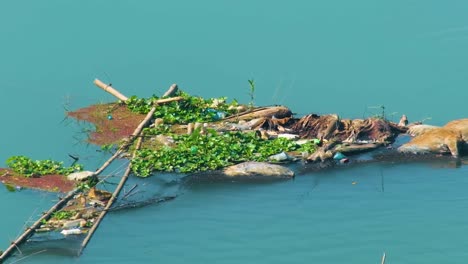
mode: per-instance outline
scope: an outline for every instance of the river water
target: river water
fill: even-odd
[[[386,118],[396,120],[405,113],[411,121],[423,120],[427,123],[441,125],[453,119],[467,117],[466,102],[468,95],[468,3],[464,1],[393,1],[386,3],[368,0],[358,1],[167,1],[85,0],[5,1],[0,1],[0,86],[2,121],[0,144],[0,162],[13,155],[26,155],[36,159],[53,159],[71,162],[67,154],[78,155],[88,169],[95,169],[106,157],[94,146],[84,143],[87,126],[64,118],[66,111],[115,99],[93,86],[94,77],[110,83],[127,95],[147,96],[162,93],[174,82],[191,94],[208,97],[227,96],[245,103],[250,101],[248,79],[256,79],[255,105],[285,104],[299,115],[310,113],[336,113],[345,118],[357,118],[380,114],[384,105]],[[166,203],[110,213],[80,258],[43,253],[26,258],[23,263],[319,263],[378,263],[383,252],[387,253],[387,263],[467,263],[468,166],[442,163],[375,164],[320,172],[301,171],[294,181],[266,184],[215,183],[180,186],[178,198]],[[57,199],[57,195],[28,190],[12,193],[0,187],[0,248],[5,248],[20,232],[26,221],[34,219]]]

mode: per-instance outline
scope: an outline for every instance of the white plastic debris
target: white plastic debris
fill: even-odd
[[[77,235],[82,233],[82,231],[80,229],[76,228],[73,229],[63,230],[62,229],[61,234],[66,235]]]

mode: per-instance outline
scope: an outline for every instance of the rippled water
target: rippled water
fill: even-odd
[[[379,106],[384,105],[387,117],[395,120],[405,112],[411,121],[429,118],[427,122],[438,125],[468,115],[464,106],[468,93],[468,69],[466,48],[468,43],[468,4],[463,1],[394,1],[385,4],[372,1],[293,1],[198,1],[194,2],[114,1],[4,1],[0,3],[0,86],[2,121],[0,144],[0,161],[14,155],[26,155],[36,159],[54,159],[70,162],[67,153],[78,155],[89,170],[96,168],[105,158],[94,146],[83,144],[86,126],[64,118],[64,111],[114,99],[92,85],[94,77],[111,83],[125,94],[144,96],[162,93],[174,82],[190,93],[205,96],[226,96],[249,102],[247,79],[254,78],[257,84],[255,103],[259,105],[286,104],[299,114],[314,113],[337,113],[344,117],[358,117],[380,114]],[[181,195],[174,201],[137,209],[114,212],[108,216],[80,258],[42,254],[23,260],[30,263],[71,262],[90,263],[164,262],[169,263],[344,263],[377,263],[385,250],[388,263],[464,263],[467,257],[466,246],[467,166],[455,167],[449,162],[440,163],[374,164],[320,172],[303,172],[293,181],[265,184],[218,183],[185,185],[176,190]],[[34,218],[53,203],[57,195],[28,190],[12,193],[0,187],[0,248],[6,248],[23,227],[25,221]]]

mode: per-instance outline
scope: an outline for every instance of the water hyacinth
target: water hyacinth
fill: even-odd
[[[150,176],[155,171],[162,171],[188,173],[198,171],[214,170],[245,161],[267,161],[270,156],[285,151],[312,151],[315,147],[314,143],[309,143],[300,145],[293,141],[283,138],[278,138],[270,140],[262,140],[253,132],[248,133],[236,132],[231,132],[220,134],[213,130],[208,130],[207,134],[202,134],[197,131],[191,135],[174,135],[175,147],[164,147],[155,150],[149,149],[143,149],[138,151],[136,156],[132,161],[132,170],[136,175],[144,177]]]

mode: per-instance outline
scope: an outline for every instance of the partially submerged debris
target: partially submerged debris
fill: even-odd
[[[448,123],[442,127],[434,127],[427,129],[418,129],[418,135],[414,139],[400,147],[399,150],[401,152],[417,154],[437,153],[442,154],[450,154],[455,157],[457,157],[463,153],[468,152],[468,119],[458,119],[460,120],[455,120]]]
[[[67,174],[67,179],[73,181],[83,181],[89,178],[94,176],[95,174],[95,172],[89,171],[83,171],[79,172],[75,172],[68,175]]]
[[[312,161],[331,159],[336,151],[356,153],[373,149],[383,145],[390,144],[399,133],[404,133],[407,128],[380,118],[344,120],[335,115],[326,115],[322,116],[311,114],[295,120],[291,110],[283,106],[263,107],[243,106],[234,101],[228,104],[225,98],[213,98],[207,99],[192,96],[178,90],[172,94],[181,100],[165,101],[157,106],[153,116],[153,124],[144,130],[142,148],[131,161],[134,174],[146,177],[157,171],[164,171],[184,173],[219,169],[247,161],[291,161],[300,158]],[[124,102],[129,112],[147,113],[153,104],[170,98],[162,98],[155,96],[148,98],[130,97]],[[305,144],[299,144],[300,139],[311,139]],[[285,158],[283,152],[294,152],[294,154]],[[105,130],[97,123],[97,131]],[[313,154],[319,147],[323,148],[318,154]],[[111,121],[104,120],[103,122],[117,125]],[[122,119],[117,114],[114,120]],[[80,117],[71,112],[71,116]],[[248,109],[242,113],[238,111]],[[87,116],[96,116],[92,113]]]
[[[228,167],[223,170],[224,175],[231,177],[241,177],[246,178],[246,177],[258,179],[258,178],[275,179],[288,179],[294,177],[294,172],[291,170],[283,166],[262,162],[245,162],[239,164]]]
[[[40,227],[35,232],[57,232],[65,235],[63,236],[84,234],[87,233],[94,224],[99,215],[104,209],[112,193],[110,193],[93,187],[86,192],[80,192],[74,195],[65,205],[62,209],[53,213],[49,219],[44,219]]]

